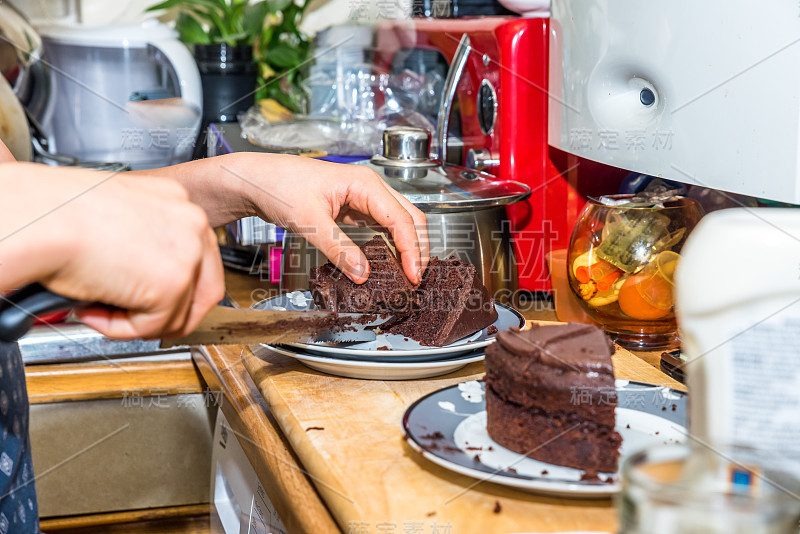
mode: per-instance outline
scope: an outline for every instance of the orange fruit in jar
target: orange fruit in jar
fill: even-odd
[[[673,304],[672,284],[657,274],[649,274],[639,273],[629,277],[621,287],[618,296],[618,303],[622,312],[632,318],[642,320],[653,320],[662,318],[668,315]]]

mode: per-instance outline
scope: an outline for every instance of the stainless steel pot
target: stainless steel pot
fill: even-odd
[[[369,162],[359,162],[370,167],[426,214],[432,256],[444,257],[453,255],[476,266],[483,282],[498,302],[507,302],[518,288],[518,271],[505,206],[526,199],[531,193],[526,185],[516,182],[499,182],[491,175],[464,168],[429,160],[430,133],[416,128],[392,127],[385,130],[383,138],[383,154],[372,158]],[[290,291],[308,288],[308,275],[310,268],[329,261],[321,253],[299,236],[288,232],[284,237],[281,282],[281,290]],[[357,245],[365,242],[376,233],[370,229],[341,226]]]

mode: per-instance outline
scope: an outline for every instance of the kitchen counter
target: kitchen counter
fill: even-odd
[[[457,383],[483,377],[483,363],[476,363],[442,377],[411,381],[371,381],[340,378],[312,371],[293,359],[262,349],[256,354],[246,347],[210,347],[196,348],[192,354],[202,374],[212,389],[221,388],[225,395],[222,409],[272,502],[290,532],[426,533],[507,532],[554,532],[568,530],[615,530],[616,516],[611,499],[573,500],[530,494],[453,473],[427,461],[404,442],[399,420],[410,403],[431,391]],[[628,351],[618,350],[615,359],[616,376],[684,389],[681,385]],[[530,318],[542,316],[542,312],[528,312]]]

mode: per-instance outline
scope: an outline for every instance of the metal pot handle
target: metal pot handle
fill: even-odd
[[[457,47],[455,55],[448,71],[442,93],[442,99],[439,107],[436,132],[436,138],[438,142],[439,152],[438,159],[446,163],[447,149],[447,137],[449,129],[449,120],[452,109],[457,86],[467,61],[471,46],[468,35],[464,33],[461,38]]]
[[[181,97],[184,101],[192,106],[196,106],[201,113],[203,108],[202,86],[199,72],[193,57],[185,45],[176,39],[148,41],[148,45],[160,51],[175,74]]]

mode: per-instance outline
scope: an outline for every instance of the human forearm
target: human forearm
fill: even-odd
[[[352,279],[359,283],[367,279],[369,269],[365,256],[336,225],[367,225],[391,232],[406,274],[413,283],[419,282],[428,258],[426,216],[365,166],[336,164],[297,156],[242,152],[156,170],[151,173],[177,180],[189,190],[191,199],[205,210],[212,224],[217,226],[245,216],[256,215],[281,227],[300,234],[320,250]]]
[[[218,227],[246,216],[255,215],[256,211],[250,201],[252,185],[243,178],[248,158],[247,154],[232,154],[213,158],[209,158],[146,171],[135,171],[127,174],[157,176],[174,179],[187,189],[191,201],[204,209],[212,227]]]
[[[0,291],[16,288],[30,282],[48,278],[64,264],[77,248],[77,232],[69,230],[60,220],[58,208],[80,193],[78,188],[56,187],[55,178],[46,166],[23,163],[1,163],[0,168]]]

